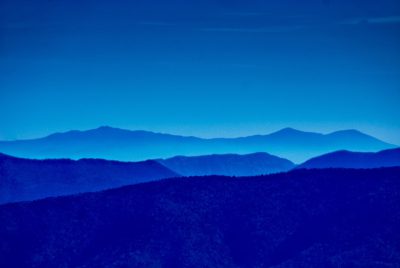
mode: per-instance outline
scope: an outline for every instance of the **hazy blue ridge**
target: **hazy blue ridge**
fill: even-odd
[[[150,160],[142,162],[127,162],[109,161],[98,159],[84,159],[77,161],[66,159],[42,160],[35,160],[18,158],[0,154],[0,203],[30,200],[54,196],[81,193],[83,192],[96,191],[132,184],[165,178],[178,176],[178,174],[172,171],[155,161]]]
[[[281,158],[265,153],[252,153],[254,154],[240,155],[236,154],[210,155],[188,157],[184,156],[178,156],[166,159],[159,159],[157,161],[170,169],[182,175],[187,176],[221,175],[232,176],[250,176],[267,174],[287,171],[291,169],[295,166],[294,163],[286,159]]]
[[[371,152],[361,152],[339,151],[334,152],[322,155],[308,160],[296,168],[372,168],[387,167],[400,166],[400,148],[396,148],[380,151],[375,153]]]

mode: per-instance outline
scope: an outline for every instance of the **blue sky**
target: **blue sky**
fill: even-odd
[[[393,1],[284,0],[280,1],[198,0],[190,1],[178,0],[94,1],[2,0],[0,6],[0,139],[30,138],[71,129],[88,129],[103,125],[134,129],[142,129],[205,137],[236,136],[270,132],[287,126],[310,131],[327,132],[339,129],[355,128],[390,142],[400,144],[400,58],[400,2]]]

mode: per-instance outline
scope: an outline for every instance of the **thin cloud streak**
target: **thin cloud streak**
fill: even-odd
[[[228,28],[203,28],[199,29],[202,31],[211,32],[229,32],[250,33],[277,33],[288,32],[296,30],[302,29],[305,27],[303,26],[298,25],[296,26],[281,26],[273,27],[253,28],[234,28],[236,27]]]
[[[176,24],[168,22],[158,21],[142,21],[138,22],[139,25],[152,26],[175,26]]]
[[[364,18],[354,18],[347,20],[342,21],[338,24],[347,25],[355,25],[367,23],[372,24],[395,24],[400,23],[400,16],[390,16],[386,17],[382,17]]]

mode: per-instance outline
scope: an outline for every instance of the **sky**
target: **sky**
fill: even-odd
[[[400,2],[396,0],[287,0],[273,1],[251,0],[134,0],[130,1],[82,0],[0,0],[0,139],[8,140],[40,137],[55,132],[77,129],[85,130],[105,125],[130,129],[140,129],[177,134],[205,137],[232,137],[255,134],[264,134],[286,127],[325,133],[341,129],[357,129],[391,143],[400,144],[400,20]]]

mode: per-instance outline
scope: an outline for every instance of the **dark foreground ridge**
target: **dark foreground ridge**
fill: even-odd
[[[400,167],[364,170],[346,169],[297,170],[286,173],[237,179],[214,176],[170,179],[125,187],[101,192],[4,205],[0,206],[0,261],[4,267],[259,267],[398,267],[400,260]]]

